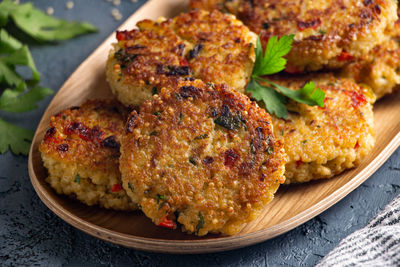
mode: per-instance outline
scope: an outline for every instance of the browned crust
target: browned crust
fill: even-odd
[[[319,3],[311,1],[277,0],[268,0],[250,1],[244,0],[238,1],[237,8],[230,8],[230,1],[218,1],[192,0],[191,7],[204,8],[209,10],[213,8],[226,9],[233,13],[248,26],[251,30],[260,35],[261,41],[265,45],[271,36],[281,36],[289,34],[296,34],[292,49],[287,57],[288,61],[288,72],[297,72],[318,70],[324,67],[331,68],[338,68],[343,66],[353,58],[367,54],[370,49],[384,40],[383,36],[386,29],[390,29],[396,18],[395,14],[396,2],[389,0],[355,0],[349,1],[347,6],[342,0],[332,0]]]
[[[253,39],[248,28],[231,16],[215,11],[211,12],[192,10],[191,12],[182,14],[175,18],[159,22],[147,20],[137,23],[138,29],[116,33],[119,40],[114,52],[110,58],[108,64],[112,64],[113,71],[118,74],[113,77],[108,72],[108,79],[120,80],[122,86],[131,86],[132,90],[136,88],[144,89],[148,92],[147,96],[151,96],[152,91],[156,92],[165,86],[175,86],[176,82],[186,77],[192,77],[199,78],[207,82],[225,83],[242,92],[250,76],[254,59],[254,47],[251,43]],[[125,104],[130,104],[125,102],[122,95],[119,99]],[[130,103],[136,105],[141,103]],[[119,90],[113,87],[114,91]]]
[[[127,115],[127,110],[116,101],[98,100],[89,100],[79,107],[75,107],[62,111],[51,117],[48,130],[40,147],[40,151],[65,162],[73,161],[92,169],[101,170],[105,172],[118,172],[119,168],[119,150],[121,135],[125,119]],[[115,146],[113,147],[104,143],[106,139],[112,136],[115,136]]]

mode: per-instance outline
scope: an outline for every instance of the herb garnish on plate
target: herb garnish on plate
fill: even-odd
[[[288,98],[298,102],[313,106],[317,105],[323,108],[324,104],[325,93],[319,88],[315,88],[315,84],[311,82],[306,83],[303,87],[297,90],[292,90],[288,88],[267,80],[262,77],[263,76],[274,74],[284,70],[287,60],[283,57],[290,52],[294,36],[295,35],[285,35],[278,40],[277,36],[272,36],[268,41],[264,54],[259,37],[257,40],[257,44],[255,49],[256,59],[252,73],[251,79],[246,88],[247,93],[251,93],[251,97],[259,101],[263,101],[268,112],[275,115],[280,118],[287,118],[288,112],[285,105],[287,102]]]

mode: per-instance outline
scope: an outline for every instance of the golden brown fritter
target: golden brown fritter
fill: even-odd
[[[241,0],[190,0],[190,8],[212,11],[213,10],[218,10],[222,12],[228,12],[233,14],[237,14],[239,6],[241,2]]]
[[[199,78],[207,82],[225,83],[243,93],[250,76],[255,58],[253,42],[256,37],[243,24],[232,16],[215,11],[211,12],[193,10],[172,19],[156,22],[148,20],[141,21],[137,25],[139,29],[129,31],[117,32],[117,38],[118,42],[111,51],[107,64],[107,78],[112,90],[124,105],[138,105],[156,93],[164,86],[174,87],[179,80],[186,77],[192,77]]]
[[[283,177],[285,158],[281,143],[274,138],[270,116],[247,97],[223,85],[207,84],[199,80],[191,81],[181,81],[176,88],[163,88],[160,93],[141,105],[139,113],[135,111],[131,114],[126,126],[126,134],[122,139],[120,166],[124,188],[132,199],[140,204],[144,213],[157,225],[172,228],[176,227],[176,221],[181,224],[184,231],[204,235],[210,232],[232,235],[240,231],[244,223],[254,219],[272,198],[279,185],[284,182]],[[131,192],[128,188],[135,188]]]
[[[276,76],[272,80],[279,84],[295,89],[300,88],[307,81],[311,80],[326,93],[324,108],[302,104],[291,100],[287,106],[290,116],[286,119],[272,118],[275,136],[282,141],[289,160],[286,165],[286,183],[305,182],[318,179],[329,178],[359,164],[372,148],[375,142],[374,133],[373,113],[371,104],[374,100],[373,93],[348,79],[337,79],[331,74],[319,74],[304,76]]]
[[[340,74],[344,77],[353,78],[356,82],[365,84],[371,88],[378,99],[397,90],[400,88],[400,44],[399,46],[400,38],[400,19],[395,24],[393,30],[388,33],[391,37],[391,39],[373,48],[371,52],[366,56],[360,58],[344,67]]]
[[[219,7],[233,13],[248,26],[251,30],[260,35],[261,41],[265,45],[271,36],[281,36],[294,33],[295,39],[291,52],[287,55],[288,63],[286,70],[291,73],[296,73],[304,71],[313,71],[325,68],[335,69],[343,66],[355,58],[367,55],[371,49],[387,40],[386,30],[390,30],[397,19],[397,1],[389,0],[307,0],[303,1],[293,0],[260,0],[256,1],[238,0],[232,4],[230,0],[218,1],[192,0],[192,7],[209,9]]]
[[[120,210],[131,210],[136,209],[136,205],[130,200],[122,186],[119,169],[120,141],[128,111],[115,101],[90,100],[78,107],[73,107],[63,111],[51,117],[49,127],[39,148],[45,166],[50,174],[46,180],[59,194],[65,194],[76,198],[89,206],[97,204],[102,207]]]

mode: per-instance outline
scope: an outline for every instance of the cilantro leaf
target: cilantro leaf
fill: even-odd
[[[282,57],[286,55],[290,52],[292,43],[295,35],[286,35],[282,36],[279,40],[276,36],[272,36],[268,41],[265,51],[264,55],[262,55],[262,47],[261,42],[259,38],[257,39],[256,56],[256,60],[255,65],[253,69],[253,76],[260,76],[273,74],[282,71],[285,67],[287,60]]]
[[[0,98],[0,110],[16,113],[24,112],[32,110],[38,107],[37,106],[36,102],[38,102],[47,96],[53,94],[53,91],[50,89],[37,86],[24,94],[19,92],[16,90],[6,89],[3,93]]]
[[[39,41],[48,41],[65,40],[86,33],[98,31],[95,26],[85,22],[82,23],[78,22],[70,22],[62,19],[58,19],[51,16],[47,15],[40,10],[35,8],[32,3],[27,3],[19,5],[10,0],[5,0],[0,3],[0,25],[4,25],[4,20],[10,17],[14,21],[15,25],[27,34]]]
[[[4,153],[10,148],[12,152],[16,155],[20,154],[25,155],[29,154],[30,144],[33,137],[33,131],[18,127],[11,124],[7,122],[0,118],[0,154]]]
[[[277,92],[273,88],[260,85],[256,80],[252,79],[247,86],[246,91],[252,94],[250,96],[258,101],[263,101],[266,109],[269,113],[281,118],[287,118],[288,112],[285,105],[286,101],[285,97]]]

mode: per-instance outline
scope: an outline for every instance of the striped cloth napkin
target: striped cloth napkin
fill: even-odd
[[[400,266],[400,196],[397,196],[389,205],[364,228],[353,233],[340,242],[340,244],[317,264],[318,267],[333,266]]]

